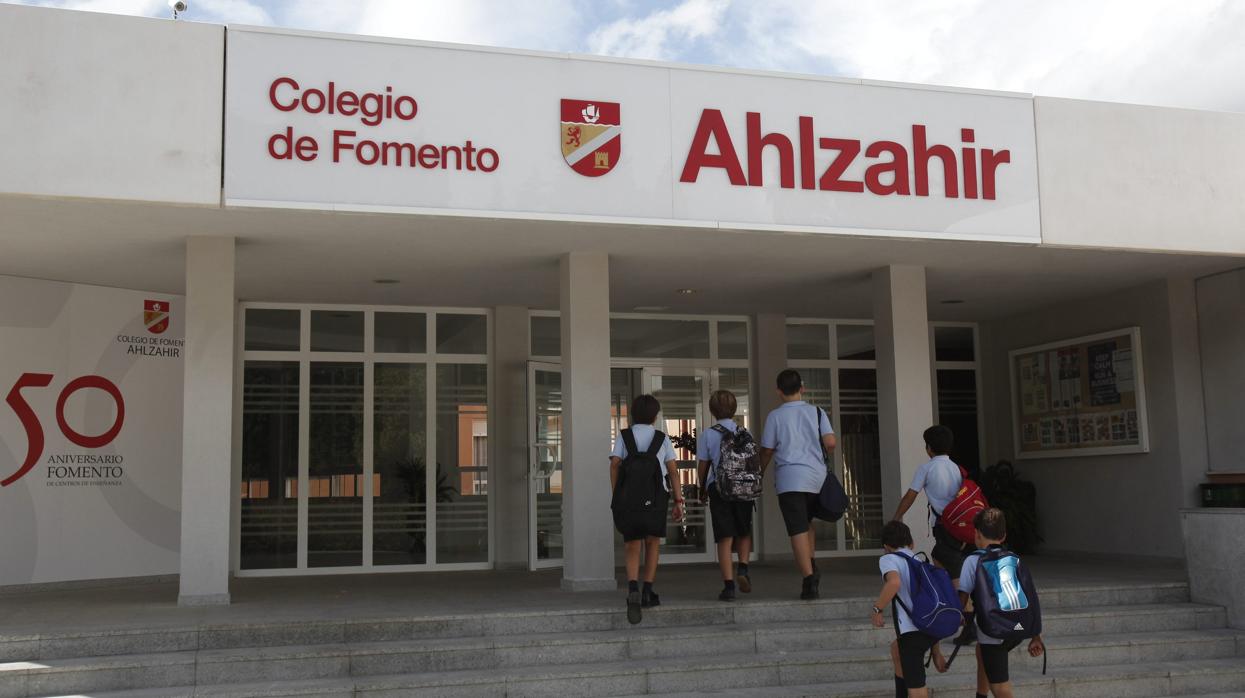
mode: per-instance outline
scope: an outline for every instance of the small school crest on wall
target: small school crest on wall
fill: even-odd
[[[609,102],[562,99],[560,136],[562,153],[567,164],[579,174],[590,177],[598,177],[611,171],[618,162],[621,152],[620,104]]]
[[[144,324],[149,332],[153,334],[160,334],[167,330],[170,320],[170,307],[168,301],[152,300],[144,300]]]

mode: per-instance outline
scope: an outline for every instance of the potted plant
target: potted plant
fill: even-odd
[[[1039,523],[1036,502],[1036,487],[1032,482],[1025,480],[1019,475],[1011,462],[1005,460],[987,468],[982,472],[978,483],[990,504],[1004,512],[1007,522],[1007,544],[1010,549],[1020,554],[1034,552],[1043,540],[1039,532]]]

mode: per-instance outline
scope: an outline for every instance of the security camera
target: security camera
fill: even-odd
[[[188,8],[188,3],[182,0],[169,0],[168,4],[173,13],[173,14],[175,20],[179,14],[185,12]]]

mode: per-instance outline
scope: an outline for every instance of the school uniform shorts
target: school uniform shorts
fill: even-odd
[[[959,578],[966,555],[970,552],[968,544],[962,542],[953,537],[946,529],[939,524],[935,524],[933,531],[935,542],[932,552],[932,557],[946,570],[954,581]]]
[[[977,643],[980,649],[981,659],[989,684],[1001,684],[1009,681],[1009,664],[1008,660],[1010,651],[1019,645],[1021,641],[1012,639],[1001,644],[993,644]]]
[[[934,637],[918,631],[913,631],[900,635],[897,640],[899,656],[905,685],[909,689],[918,689],[926,686],[926,679],[925,656],[937,641]]]
[[[755,503],[751,501],[728,501],[721,496],[715,482],[708,490],[709,506],[714,534],[715,543],[730,538],[749,537],[752,533],[752,525]]]
[[[789,536],[795,536],[807,532],[814,517],[820,512],[819,493],[801,492],[786,492],[778,494],[779,507]]]

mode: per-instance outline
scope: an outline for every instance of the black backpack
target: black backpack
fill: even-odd
[[[1000,546],[992,546],[986,550],[973,553],[980,556],[972,597],[977,625],[984,635],[1007,641],[1017,641],[1038,636],[1042,631],[1042,618],[1037,591],[1027,566],[1022,564],[1019,557]]]
[[[630,522],[658,512],[664,521],[668,495],[664,488],[662,468],[658,455],[666,439],[666,434],[656,431],[647,451],[639,452],[631,429],[624,429],[619,433],[626,447],[627,456],[621,463],[618,480],[613,493],[611,507],[617,519],[622,514]]]

